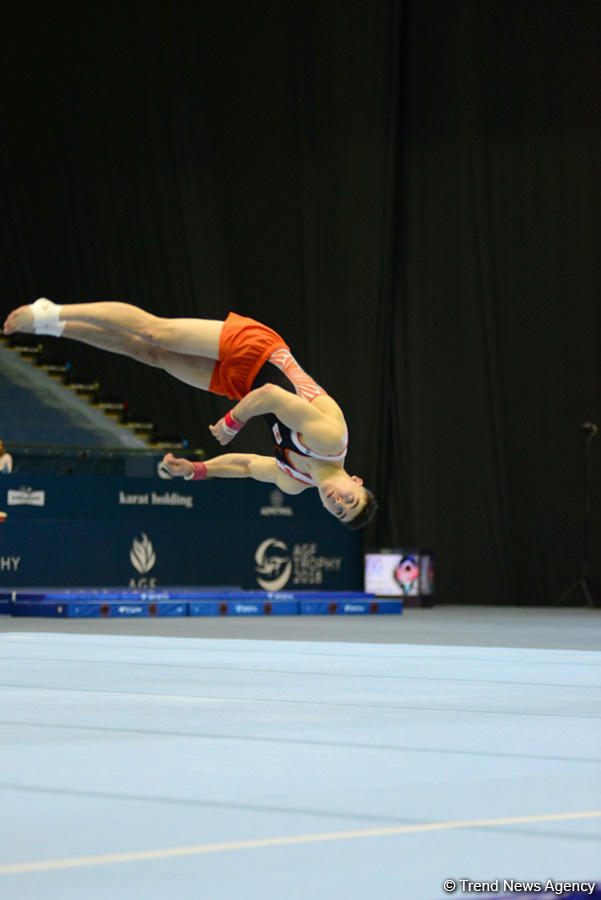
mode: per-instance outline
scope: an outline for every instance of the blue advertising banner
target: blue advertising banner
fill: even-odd
[[[220,481],[192,482],[106,476],[42,476],[4,475],[0,481],[0,509],[8,514],[0,526],[0,588],[28,586],[156,588],[167,585],[225,585],[269,591],[292,590],[362,590],[363,583],[361,535],[348,530],[322,509],[316,490],[289,497],[270,485],[249,481]]]

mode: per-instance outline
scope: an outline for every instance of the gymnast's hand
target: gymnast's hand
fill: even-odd
[[[244,423],[240,422],[234,418],[231,412],[227,412],[225,416],[220,419],[215,425],[209,425],[209,429],[218,442],[222,445],[228,444],[242,428]]]
[[[159,465],[159,471],[161,468],[173,477],[179,477],[190,476],[190,473],[193,472],[193,467],[191,462],[183,458],[177,458],[171,453],[167,453]]]
[[[228,444],[235,436],[235,432],[232,432],[225,424],[225,420],[223,417],[214,425],[209,425],[209,429],[213,436],[222,446]]]

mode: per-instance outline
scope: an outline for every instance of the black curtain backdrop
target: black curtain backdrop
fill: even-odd
[[[350,471],[361,474],[381,499],[380,517],[366,532],[367,546],[431,547],[436,551],[438,600],[456,602],[550,604],[581,571],[585,420],[601,420],[601,378],[599,366],[599,47],[601,12],[592,0],[483,4],[477,0],[327,0],[300,4],[269,0],[253,4],[145,3],[15,6],[2,10],[2,301],[5,312],[42,294],[59,302],[120,298],[162,315],[224,318],[230,309],[261,319],[283,333],[299,360],[344,408],[351,430]],[[230,405],[131,361],[62,340],[56,350],[159,424],[214,453],[207,427]],[[601,437],[593,445],[593,575],[600,579]],[[270,450],[259,422],[236,439],[240,450]]]

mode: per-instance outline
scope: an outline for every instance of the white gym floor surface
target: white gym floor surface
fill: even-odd
[[[437,607],[408,610],[401,616],[61,620],[0,617],[0,896],[5,900],[154,900],[160,898],[227,900],[438,900],[470,896],[461,880],[493,882],[502,880],[579,882],[599,880],[601,873],[601,614],[598,610]],[[447,879],[458,883],[453,895],[442,888]]]

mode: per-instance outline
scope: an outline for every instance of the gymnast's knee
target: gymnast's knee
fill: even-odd
[[[145,323],[139,335],[141,339],[151,345],[168,346],[175,335],[174,326],[172,320],[151,315]]]
[[[127,351],[128,355],[140,362],[158,368],[164,368],[168,352],[162,347],[140,337],[131,340]]]

